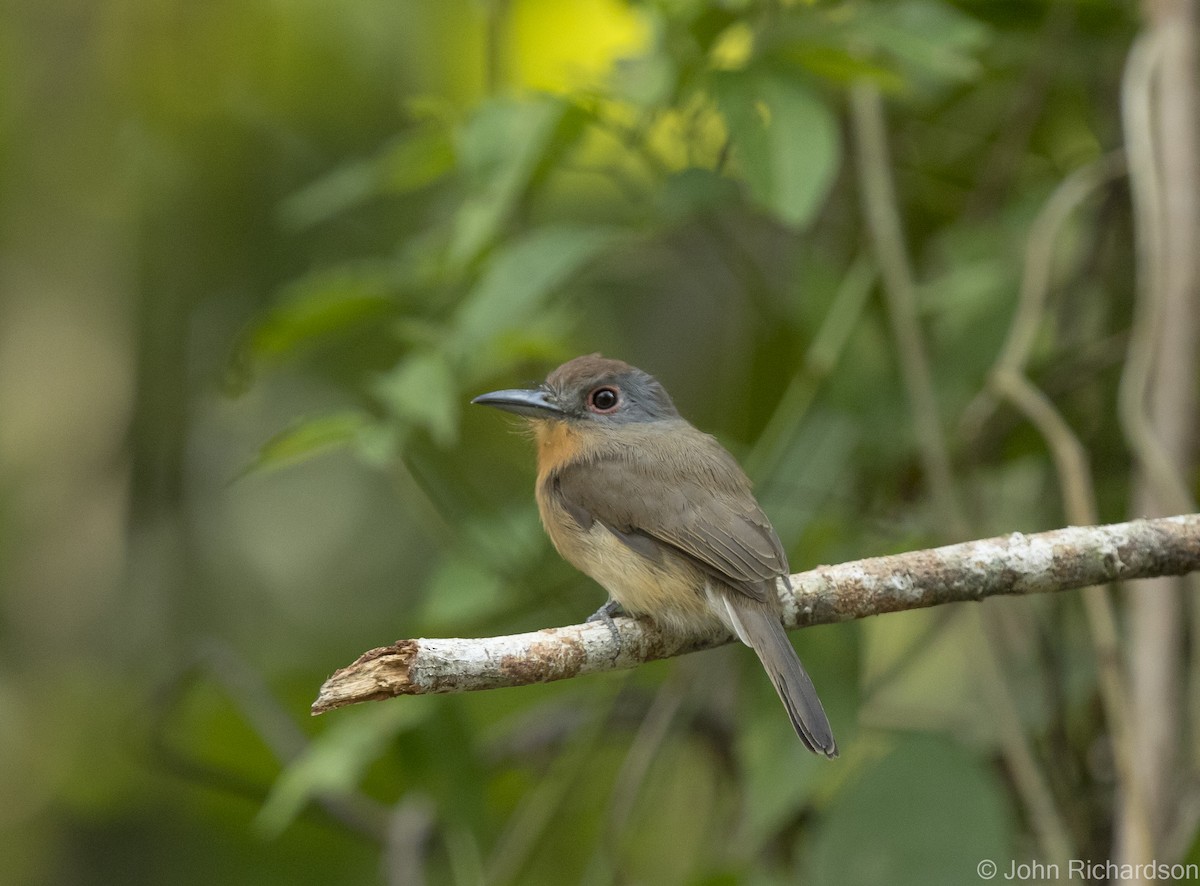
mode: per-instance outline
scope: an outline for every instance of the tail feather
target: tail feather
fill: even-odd
[[[787,711],[792,724],[801,740],[810,750],[832,759],[838,756],[838,749],[832,734],[832,729],[812,682],[802,665],[778,618],[767,611],[733,604],[726,599],[726,607],[739,638],[754,650],[768,674]]]

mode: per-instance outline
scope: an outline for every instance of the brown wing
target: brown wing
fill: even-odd
[[[773,594],[774,579],[788,573],[787,559],[775,531],[751,493],[749,481],[730,455],[712,438],[685,425],[686,447],[674,445],[665,436],[641,441],[642,445],[607,452],[587,461],[567,465],[551,479],[554,493],[576,520],[586,527],[595,519],[620,536],[632,550],[649,557],[654,553],[650,540],[672,547],[730,586],[756,600],[767,601]]]

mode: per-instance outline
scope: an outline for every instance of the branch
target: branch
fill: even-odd
[[[783,599],[787,628],[842,622],[880,614],[995,597],[1069,590],[1117,580],[1181,574],[1200,570],[1200,514],[1091,527],[1072,527],[1031,535],[1018,534],[824,567],[791,576],[794,591]],[[403,695],[458,692],[533,684],[622,669],[728,643],[732,636],[696,637],[666,633],[645,619],[617,618],[620,645],[604,623],[586,623],[502,637],[470,639],[411,639],[368,651],[325,681],[312,708],[313,714],[356,703]]]
[[[943,431],[929,359],[920,323],[916,287],[905,244],[905,240],[888,153],[887,131],[881,93],[874,84],[862,79],[851,90],[851,119],[855,135],[864,214],[884,284],[883,291],[898,357],[900,372],[911,409],[922,468],[946,535],[959,539],[970,536],[954,485],[950,457]]]

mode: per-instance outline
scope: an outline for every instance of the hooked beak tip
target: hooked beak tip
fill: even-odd
[[[550,401],[545,391],[539,390],[515,389],[491,392],[474,397],[470,403],[489,406],[529,418],[542,419],[561,417],[562,409]]]

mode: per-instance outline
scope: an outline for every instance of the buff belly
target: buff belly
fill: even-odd
[[[728,627],[726,620],[718,615],[710,605],[711,591],[707,576],[700,570],[669,550],[663,549],[659,560],[652,560],[636,552],[597,520],[586,531],[560,510],[551,520],[543,513],[543,522],[557,550],[566,560],[599,583],[628,614],[648,616],[666,628],[683,633],[706,633]]]

